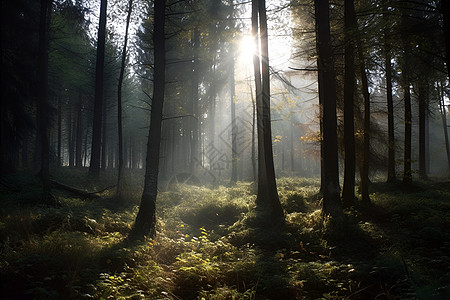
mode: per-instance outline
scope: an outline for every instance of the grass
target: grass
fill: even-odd
[[[103,200],[79,199],[60,191],[54,191],[62,204],[59,208],[40,205],[34,196],[39,187],[33,176],[19,175],[8,179],[8,188],[1,189],[0,238],[0,269],[1,281],[0,298],[13,299],[370,299],[450,299],[450,182],[418,183],[404,192],[400,186],[374,182],[371,187],[372,205],[353,208],[346,211],[346,221],[337,227],[322,220],[318,197],[319,183],[318,179],[282,178],[278,180],[279,197],[285,210],[286,224],[285,229],[259,229],[251,226],[254,218],[254,188],[250,183],[240,182],[234,187],[221,186],[213,188],[180,185],[159,194],[157,210],[157,239],[136,243],[125,242],[137,211],[141,188],[141,174],[129,174],[125,201],[119,203],[111,198],[113,191],[105,190]],[[106,173],[98,180],[86,179],[86,170],[62,170],[54,176],[58,180],[87,191],[101,190],[115,183],[114,173]]]

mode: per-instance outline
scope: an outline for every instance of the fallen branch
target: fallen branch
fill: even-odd
[[[80,196],[84,198],[99,199],[103,199],[104,197],[96,194],[99,193],[100,193],[112,187],[108,187],[100,191],[94,192],[87,192],[56,181],[55,180],[51,180],[51,183],[57,187],[61,188],[74,194]]]

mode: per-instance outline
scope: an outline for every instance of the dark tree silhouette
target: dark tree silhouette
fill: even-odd
[[[336,102],[336,80],[334,70],[333,55],[330,42],[329,5],[329,0],[314,0],[316,23],[316,38],[318,59],[319,85],[319,97],[322,97],[321,106],[322,132],[322,167],[323,175],[322,184],[323,202],[322,213],[338,219],[343,217],[342,205],[340,199],[340,194],[338,164],[337,131]]]
[[[139,210],[131,234],[135,238],[141,238],[145,236],[155,237],[155,228],[156,218],[155,214],[157,193],[159,162],[161,138],[161,127],[164,97],[165,83],[165,34],[164,30],[165,24],[165,0],[155,0],[154,5],[154,30],[153,34],[154,54],[154,71],[153,92],[151,116],[147,147],[146,165],[144,187]]]
[[[356,167],[355,156],[355,145],[354,122],[354,106],[355,84],[354,50],[355,45],[354,40],[354,36],[356,32],[356,18],[354,8],[353,0],[345,0],[344,5],[345,55],[344,60],[345,64],[344,85],[344,153],[345,157],[344,174],[344,181],[342,194],[343,206],[348,207],[354,205],[355,191],[355,171]]]
[[[123,174],[124,168],[123,145],[122,106],[122,89],[127,53],[128,33],[131,14],[132,10],[133,0],[129,0],[127,17],[123,49],[122,50],[122,54],[121,67],[119,76],[117,96],[117,105],[118,113],[117,111],[118,131],[118,177],[116,193],[116,198],[120,199],[123,187]]]
[[[256,49],[261,49],[261,53],[254,53],[253,60],[255,79],[256,98],[258,145],[258,187],[256,203],[257,209],[267,215],[265,222],[269,225],[279,225],[284,223],[284,213],[280,203],[277,191],[274,166],[273,161],[273,156],[271,130],[270,105],[270,82],[268,48],[268,38],[265,0],[252,0],[252,35],[256,43]]]
[[[100,161],[101,149],[101,141],[103,105],[103,94],[104,72],[105,45],[106,23],[107,0],[101,0],[100,15],[97,44],[96,72],[95,81],[94,112],[94,116],[92,137],[91,158],[90,162],[89,173],[93,175],[98,175],[100,171],[100,167],[101,159]]]

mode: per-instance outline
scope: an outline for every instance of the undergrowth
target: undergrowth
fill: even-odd
[[[127,242],[126,238],[137,212],[141,188],[139,183],[129,181],[126,193],[128,202],[117,203],[111,196],[114,191],[104,190],[104,200],[78,199],[64,192],[54,191],[62,204],[59,208],[41,205],[32,196],[38,185],[31,176],[24,176],[8,181],[15,183],[2,191],[1,197],[2,205],[0,219],[0,263],[1,287],[0,298],[15,299],[381,299],[450,299],[450,193],[449,182],[428,185],[422,184],[413,192],[405,194],[392,187],[377,183],[372,186],[371,206],[358,207],[346,210],[346,222],[333,226],[322,219],[318,194],[320,181],[316,179],[284,178],[278,180],[279,197],[285,211],[286,226],[282,229],[264,229],[253,226],[255,202],[254,187],[251,183],[239,182],[233,187],[220,186],[213,188],[180,185],[159,193],[157,207],[157,238],[135,243]],[[101,190],[114,182],[114,174],[108,174],[96,181],[85,177],[86,170],[69,170],[56,174],[58,180],[87,191]],[[142,179],[140,174],[132,174],[128,178]]]

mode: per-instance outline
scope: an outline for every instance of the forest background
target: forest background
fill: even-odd
[[[449,197],[450,150],[448,141],[449,27],[447,1],[218,1],[22,1],[2,2],[2,90],[0,130],[2,296],[9,298],[103,298],[132,297],[180,299],[274,298],[340,298],[411,297],[445,299],[449,294]]]

